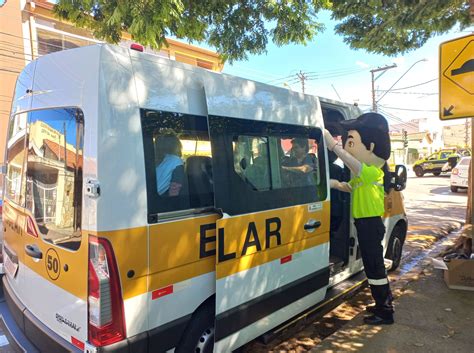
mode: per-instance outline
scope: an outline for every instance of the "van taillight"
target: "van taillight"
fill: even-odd
[[[95,346],[99,347],[109,345],[124,339],[126,336],[125,329],[124,312],[120,281],[116,262],[112,247],[107,239],[89,236],[89,261],[88,284],[88,313],[89,317],[88,330],[89,342]]]
[[[453,176],[454,175],[458,175],[459,173],[458,169],[456,168],[455,167],[452,171]]]

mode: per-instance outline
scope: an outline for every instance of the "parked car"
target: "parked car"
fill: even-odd
[[[468,185],[469,165],[471,161],[471,157],[463,157],[452,170],[450,180],[450,187],[452,192],[456,192],[460,189],[467,189]]]

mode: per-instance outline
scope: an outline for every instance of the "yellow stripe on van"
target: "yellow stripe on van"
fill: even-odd
[[[121,279],[122,291],[122,295],[124,300],[147,292],[148,260],[148,249],[147,226],[135,228],[111,231],[91,232],[87,232],[87,234],[105,238],[109,240],[112,245]]]
[[[391,189],[388,195],[385,196],[385,213],[383,217],[387,218],[399,215],[405,214],[405,210],[404,206],[403,197],[402,193]]]
[[[216,270],[216,278],[220,279],[244,270],[261,265],[285,256],[325,243],[329,242],[330,202],[316,203],[319,207],[310,210],[311,205],[303,205],[234,217],[218,220],[218,228],[224,228],[224,254],[235,254],[235,258],[221,262],[218,255],[218,264]],[[275,245],[276,240],[274,236],[269,238],[270,244],[266,244],[266,220],[271,220],[276,218],[280,219],[281,227],[279,231],[281,239],[281,245]],[[245,247],[245,241],[250,228],[252,233],[251,237],[253,241],[257,235],[262,250],[258,251],[257,246]],[[321,221],[321,226],[312,232],[304,230],[304,225],[310,220]]]
[[[207,273],[214,271],[215,267],[215,256],[210,254],[215,252],[216,247],[215,242],[209,240],[216,236],[215,223],[219,216],[216,214],[206,216],[177,220],[161,223],[150,226],[150,279],[149,290],[151,291]]]
[[[34,219],[33,215],[27,210],[5,199],[5,204],[6,210],[5,225],[6,231],[4,237],[7,246],[16,253],[24,265],[51,283],[65,290],[80,299],[87,300],[87,274],[88,244],[83,230],[81,243],[78,250],[74,251],[55,245],[43,240],[40,233],[38,238],[27,234],[25,230],[27,217]],[[25,246],[36,244],[44,257],[39,261],[25,254]],[[53,276],[47,271],[48,257],[54,254],[54,258],[59,261],[57,274]],[[20,267],[18,271],[22,271]]]

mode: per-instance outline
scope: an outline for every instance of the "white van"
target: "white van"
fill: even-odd
[[[6,275],[3,280],[6,299],[18,327],[37,348],[44,352],[159,352],[173,349],[177,352],[228,352],[285,323],[298,314],[315,310],[348,290],[338,286],[352,281],[361,285],[362,264],[350,215],[350,195],[345,195],[331,203],[340,205],[338,223],[330,226],[331,194],[328,185],[330,167],[322,136],[324,119],[337,136],[337,121],[359,114],[354,107],[223,74],[213,72],[136,51],[108,45],[97,45],[54,53],[35,60],[21,72],[16,86],[7,139],[5,197],[3,216],[5,231],[3,252]],[[385,220],[387,235],[384,244],[395,265],[408,228],[400,191],[391,190],[387,197]],[[296,143],[300,144],[311,170],[302,174],[297,171]],[[394,185],[401,191],[404,181],[394,175]]]

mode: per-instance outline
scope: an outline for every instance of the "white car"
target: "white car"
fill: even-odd
[[[468,185],[468,181],[469,167],[471,161],[471,157],[463,157],[458,163],[451,171],[450,186],[452,192],[456,192],[460,189],[467,189]]]

